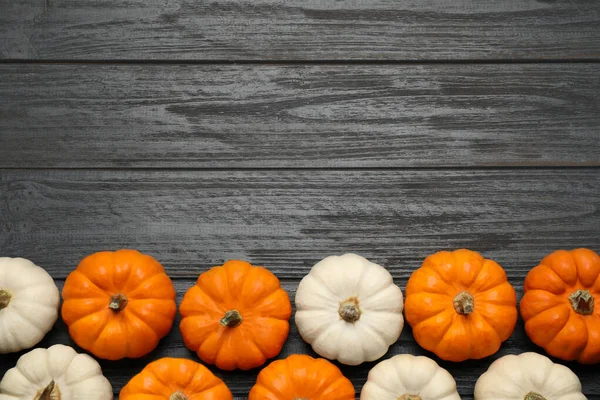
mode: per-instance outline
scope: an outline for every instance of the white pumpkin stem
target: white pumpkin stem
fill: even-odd
[[[546,400],[546,398],[539,394],[535,392],[529,392],[524,396],[524,400]]]
[[[128,301],[127,297],[122,293],[118,293],[120,294],[113,295],[110,300],[109,307],[112,311],[118,312],[122,311],[126,308]]]
[[[228,327],[233,328],[238,326],[242,323],[243,319],[239,311],[234,309],[235,310],[230,310],[225,313],[224,317],[220,320],[220,324],[226,327]]]
[[[359,320],[362,312],[361,312],[358,299],[355,297],[351,297],[346,300],[340,303],[340,308],[339,306],[338,312],[341,318],[346,322],[353,323]]]
[[[44,389],[37,394],[33,400],[61,400],[61,394],[58,386],[53,379]]]
[[[11,298],[12,297],[10,293],[4,290],[0,290],[0,310],[4,309],[5,308],[9,305]]]
[[[457,313],[463,315],[468,315],[473,312],[474,308],[474,300],[473,296],[469,293],[464,291],[454,297],[453,301],[453,305]]]
[[[587,290],[578,290],[569,295],[569,300],[573,309],[578,313],[582,315],[589,315],[593,313],[594,309],[594,298],[592,294]]]
[[[404,395],[399,398],[398,400],[421,400],[421,397],[417,395],[404,394]]]
[[[169,400],[188,400],[188,397],[183,393],[179,391],[178,391],[174,393],[169,397]]]

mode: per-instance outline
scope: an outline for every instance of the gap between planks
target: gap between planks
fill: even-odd
[[[497,64],[501,65],[514,64],[589,64],[600,63],[600,56],[591,58],[566,58],[544,59],[376,59],[372,60],[366,59],[322,59],[318,60],[302,59],[298,60],[290,59],[252,59],[242,60],[228,59],[206,60],[182,59],[159,59],[155,60],[133,59],[91,59],[87,60],[53,59],[0,59],[0,64],[21,64],[76,65],[89,64],[112,65],[258,65],[326,65],[335,66],[354,65],[358,66],[365,65],[456,65],[469,64],[473,65],[488,64]]]
[[[300,166],[290,167],[274,167],[270,166],[262,167],[200,167],[196,166],[184,167],[138,167],[134,166],[72,167],[20,167],[6,166],[0,167],[0,171],[54,171],[58,172],[65,171],[124,171],[137,171],[142,172],[146,171],[163,172],[171,171],[208,172],[214,171],[219,172],[245,172],[262,171],[266,172],[287,171],[291,172],[296,171],[335,172],[353,171],[357,172],[382,171],[447,171],[479,171],[514,170],[537,170],[541,171],[556,170],[589,170],[600,169],[600,157],[597,162],[581,165],[574,165],[570,163],[537,164],[527,165],[518,164],[498,165],[477,165],[419,166],[360,166],[354,167],[350,166],[332,167],[323,166],[319,167]]]

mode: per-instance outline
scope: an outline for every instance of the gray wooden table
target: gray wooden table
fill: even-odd
[[[228,259],[241,258],[274,270],[293,299],[297,284],[315,262],[328,255],[354,251],[387,267],[401,288],[427,255],[442,249],[471,248],[502,264],[521,298],[523,277],[546,254],[558,248],[589,247],[600,252],[600,3],[596,0],[460,0],[282,1],[201,0],[0,0],[0,256],[24,256],[47,268],[61,288],[66,276],[84,256],[103,249],[134,248],[153,255],[164,264],[178,291],[178,300],[201,272]],[[514,333],[494,357],[456,364],[441,362],[455,377],[462,398],[472,399],[474,382],[495,358],[512,353],[540,350],[527,339],[521,320]],[[116,392],[147,363],[162,356],[196,358],[183,344],[176,322],[172,332],[151,355],[137,360],[101,363]],[[236,399],[245,399],[258,371],[226,373],[214,370],[230,387]],[[589,399],[600,399],[600,368],[567,363],[579,376]],[[386,357],[399,353],[428,354],[417,346],[408,327]],[[280,357],[299,352],[313,354],[293,327]],[[372,364],[341,368],[360,392]],[[61,321],[39,346],[61,343],[73,345]],[[21,353],[0,356],[0,376],[15,363]]]

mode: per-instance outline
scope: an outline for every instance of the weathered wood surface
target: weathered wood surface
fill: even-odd
[[[292,300],[299,281],[315,262],[328,255],[354,251],[386,266],[401,289],[426,255],[442,249],[471,248],[502,264],[521,298],[523,280],[529,269],[551,250],[584,246],[600,251],[600,2],[596,0],[462,0],[286,1],[105,0],[101,2],[52,0],[7,0],[0,4],[0,256],[26,256],[47,269],[62,287],[65,277],[85,255],[99,250],[131,247],[151,254],[162,262],[177,288],[179,302],[200,272],[227,259],[240,258],[268,267],[280,277]],[[183,344],[176,318],[174,328],[153,353],[141,359],[101,363],[116,392],[149,362],[164,356],[196,358]],[[454,375],[462,398],[472,400],[475,381],[494,359],[506,354],[540,350],[527,339],[521,322],[498,354],[481,361],[441,364]],[[225,373],[212,368],[231,388],[237,400],[245,399],[259,371]],[[589,400],[600,400],[600,368],[567,363],[580,377]],[[386,357],[401,353],[423,354],[407,327]],[[295,353],[314,354],[292,325],[291,334],[279,358]],[[373,363],[341,369],[360,390]],[[40,345],[72,344],[61,320]],[[0,356],[0,378],[16,361],[21,353]]]
[[[456,380],[459,392],[463,399],[472,399],[475,381],[488,368],[492,361],[506,354],[516,354],[527,351],[544,352],[532,344],[524,332],[523,324],[520,319],[514,333],[503,345],[498,353],[485,359],[458,363],[445,362],[438,359],[431,353],[427,352],[418,346],[412,337],[410,326],[406,325],[399,341],[392,346],[384,359],[394,355],[407,353],[432,357],[451,373]],[[115,394],[137,373],[148,363],[162,357],[180,357],[198,360],[195,354],[186,348],[178,328],[180,319],[178,315],[170,334],[162,340],[157,349],[143,358],[134,360],[111,361],[100,361],[104,373],[112,383]],[[236,399],[246,399],[249,391],[255,382],[260,368],[246,372],[237,371],[225,372],[211,366],[212,371],[227,383]],[[600,400],[600,382],[597,378],[597,369],[575,363],[564,363],[578,375],[582,382],[584,392],[590,400]],[[284,358],[290,354],[304,353],[316,356],[309,345],[303,342],[296,328],[292,316],[290,336],[278,358]],[[368,372],[377,362],[373,362],[354,367],[337,364],[356,387],[357,393],[366,381]],[[68,331],[65,324],[60,320],[40,345],[45,347],[58,343],[66,344],[77,347],[68,336]],[[196,282],[192,279],[175,279],[174,282],[178,295],[177,303],[180,304],[185,291]],[[0,360],[0,375],[6,370],[14,365],[23,352],[2,356]],[[296,281],[285,281],[281,284],[289,294],[293,304],[297,283]],[[521,298],[523,277],[510,276],[510,280],[517,290],[519,299]],[[396,279],[396,283],[404,290],[406,279]],[[59,280],[57,283],[62,290],[63,281]]]
[[[600,3],[595,0],[526,0],[514,1],[502,0],[458,1],[434,0],[315,1],[231,0],[200,1],[192,0],[108,0],[100,1],[22,0],[4,0],[0,10],[0,59],[63,59],[260,60],[346,60],[350,59],[379,60],[533,59],[582,58],[598,59],[600,55]]]
[[[193,278],[208,267],[232,258],[246,259],[269,268],[283,279],[301,279],[315,262],[328,255],[352,251],[385,265],[396,278],[405,280],[428,254],[447,248],[471,248],[495,259],[519,279],[546,254],[558,248],[588,247],[600,250],[600,175],[595,168],[583,169],[453,170],[308,170],[185,171],[37,170],[26,171],[2,170],[0,176],[0,246],[4,256],[27,256],[46,269],[56,278],[63,278],[86,255],[104,249],[133,248],[153,255],[162,262],[171,276]]]
[[[0,167],[111,167],[243,168],[248,167],[437,167],[470,166],[600,166],[600,69],[597,64],[562,64],[516,65],[449,65],[277,66],[142,65],[0,65]]]

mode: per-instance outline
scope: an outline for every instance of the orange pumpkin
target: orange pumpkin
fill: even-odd
[[[505,271],[494,260],[484,259],[479,253],[469,250],[462,249],[451,252],[443,251],[427,257],[421,267],[411,275],[406,288],[405,318],[412,327],[414,336],[419,345],[445,360],[454,361],[462,361],[468,359],[480,359],[493,354],[499,350],[501,343],[509,338],[515,327],[518,314],[516,306],[516,294],[512,286],[508,283]]]
[[[187,291],[180,306],[181,320],[180,329],[186,346],[193,351],[204,361],[225,370],[241,369],[245,370],[260,366],[280,352],[289,332],[289,319],[291,315],[291,304],[287,293],[280,287],[280,283],[276,276],[263,267],[254,267],[246,261],[227,261],[223,266],[214,267],[200,275],[195,286]]]
[[[64,301],[62,308],[62,317],[68,326],[71,337],[79,346],[100,358],[112,360],[141,357],[154,349],[158,343],[171,329],[176,312],[175,291],[172,283],[159,262],[152,257],[133,250],[121,250],[114,252],[99,252],[84,258],[78,266],[66,279],[62,293]]]
[[[214,375],[204,366],[191,360],[176,358],[163,358],[149,364],[138,374],[131,379],[122,389],[119,395],[119,400],[140,400],[144,399],[161,400],[232,400],[232,394],[223,381]]]
[[[558,250],[548,255],[528,273],[524,285],[524,295],[520,303],[520,311],[525,323],[525,330],[530,339],[539,346],[543,347],[548,354],[564,360],[576,360],[585,364],[600,363],[600,256],[591,250],[582,248],[570,251]]]
[[[339,368],[327,360],[320,358],[315,359],[307,355],[294,354],[282,360],[274,361],[260,372],[256,382],[249,394],[248,400],[302,400],[306,399],[315,400],[355,400],[355,390],[350,380],[343,376]]]

